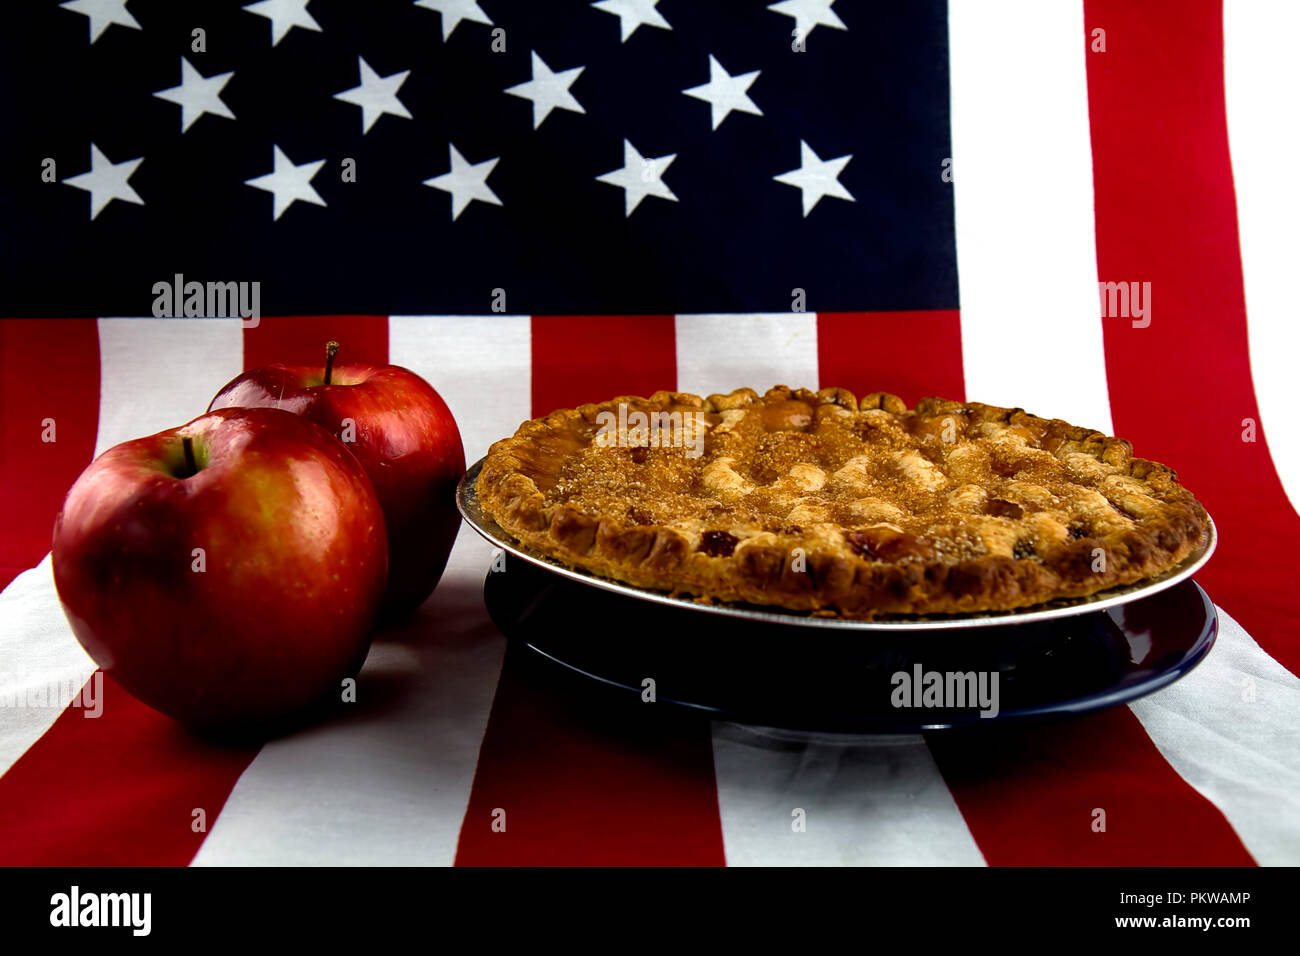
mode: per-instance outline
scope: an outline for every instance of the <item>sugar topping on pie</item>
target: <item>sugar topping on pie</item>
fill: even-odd
[[[483,509],[526,546],[594,574],[708,600],[741,601],[854,617],[1003,610],[1088,594],[1155,575],[1175,565],[1203,542],[1209,524],[1204,510],[1167,466],[1133,457],[1129,442],[1015,409],[929,398],[912,409],[891,393],[875,393],[860,400],[844,389],[794,390],[781,386],[760,396],[749,388],[707,397],[661,391],[647,398],[628,396],[559,411],[521,425],[515,436],[494,444],[476,485]]]

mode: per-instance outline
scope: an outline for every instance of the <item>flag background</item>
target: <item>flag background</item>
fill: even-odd
[[[494,288],[505,289],[509,311],[528,314],[760,311],[790,308],[792,287],[809,289],[812,309],[950,309],[957,304],[951,185],[940,177],[942,160],[950,156],[945,6],[938,0],[849,12],[852,31],[814,27],[807,56],[791,51],[790,20],[755,5],[672,2],[672,31],[643,26],[620,44],[617,19],[581,0],[486,0],[506,48],[493,53],[491,27],[464,20],[442,42],[438,14],[399,0],[357,6],[340,0],[313,0],[307,9],[322,30],[292,29],[272,48],[268,20],[218,0],[180,4],[131,0],[142,30],[113,25],[88,46],[86,20],[52,3],[38,6],[28,31],[11,31],[3,42],[12,81],[9,110],[24,164],[7,199],[8,305],[13,315],[149,315],[154,283],[180,273],[199,280],[260,280],[266,313],[489,313]],[[90,221],[86,192],[39,181],[42,159],[54,158],[60,182],[87,169],[91,141],[114,163],[144,157],[130,182],[145,204],[115,201]],[[772,178],[799,165],[802,138],[824,159],[853,155],[841,178],[856,202],[824,199],[804,229],[797,190]],[[662,173],[677,202],[649,197],[626,217],[621,190],[595,178],[622,165],[625,137],[646,158],[677,156]],[[324,161],[311,183],[325,207],[297,203],[272,224],[270,196],[244,182],[269,172],[275,146],[296,165]],[[713,130],[709,104],[681,93],[708,81],[710,55],[733,74],[760,71],[750,90],[763,115],[732,112]],[[421,184],[447,171],[450,144],[471,163],[499,160],[487,181],[501,205],[475,201],[452,221],[448,193]],[[206,78],[234,71],[219,94],[234,119],[204,113],[182,134],[180,105],[153,95],[181,82],[182,58]],[[334,96],[358,85],[359,57],[383,77],[410,70],[397,95],[412,119],[384,114],[364,134],[361,109]],[[535,129],[530,100],[502,92],[531,78],[533,53],[557,72],[582,66],[569,91],[585,112],[554,108]],[[205,52],[192,50],[191,29],[205,29]]]
[[[528,680],[487,619],[479,592],[490,548],[464,530],[446,576],[421,615],[379,636],[348,717],[258,747],[218,748],[189,736],[108,684],[103,718],[60,707],[0,709],[0,860],[6,863],[1294,864],[1300,859],[1296,572],[1297,427],[1286,401],[1293,392],[1294,309],[1285,284],[1297,189],[1272,169],[1293,143],[1266,106],[1277,90],[1295,90],[1285,43],[1298,14],[1281,3],[950,3],[937,22],[945,28],[954,178],[947,222],[940,202],[926,220],[944,224],[956,270],[946,292],[942,267],[901,284],[902,302],[878,296],[876,281],[838,282],[856,295],[788,312],[791,287],[782,277],[779,302],[740,282],[736,299],[706,278],[690,295],[630,295],[621,309],[531,285],[549,308],[488,314],[455,283],[435,283],[416,261],[400,263],[429,288],[401,297],[384,266],[360,259],[348,280],[356,297],[238,322],[94,317],[147,313],[148,298],[121,275],[259,278],[111,250],[113,237],[145,234],[121,218],[136,213],[173,215],[169,236],[193,221],[132,179],[146,206],[112,202],[96,221],[86,217],[86,193],[42,183],[58,193],[61,213],[23,188],[6,198],[9,315],[45,315],[0,322],[0,479],[5,503],[0,663],[42,679],[91,667],[61,616],[48,569],[49,528],[63,493],[91,456],[128,438],[170,427],[199,414],[218,388],[246,366],[315,360],[321,341],[338,337],[353,356],[416,369],[442,391],[462,428],[473,461],[523,419],[600,395],[669,388],[706,393],[747,384],[897,390],[908,401],[933,393],[1026,407],[1132,438],[1139,454],[1170,462],[1216,517],[1222,549],[1198,578],[1222,610],[1222,634],[1211,656],[1196,672],[1159,695],[1063,724],[794,746],[737,727],[689,721],[651,725],[587,712]],[[239,185],[249,206],[225,212],[248,221],[249,265],[276,263],[267,283],[300,268],[337,292],[342,259],[287,262],[285,250],[354,216],[372,216],[400,237],[408,211],[295,205],[271,224],[270,196]],[[805,221],[792,188],[769,182],[765,200],[795,207],[788,229],[817,226],[816,218],[877,207],[847,172],[881,144],[819,149],[822,159],[854,152],[843,179],[855,203],[824,198]],[[1098,318],[1097,281],[1152,281],[1152,324]],[[673,32],[642,27],[620,47],[609,15],[592,13],[616,53],[684,32],[688,15],[661,5]],[[806,57],[872,26],[860,8],[840,2],[847,32],[819,26]],[[60,120],[54,127],[80,173],[88,133]],[[12,224],[50,217],[66,236],[28,243]],[[596,183],[590,201],[619,229],[618,193]],[[206,127],[248,144],[236,123],[201,117],[192,133]],[[621,228],[634,232],[643,215],[676,207],[647,198]],[[269,142],[231,181],[266,173]],[[80,273],[105,255],[103,298]],[[659,251],[675,240],[649,225],[634,234]],[[86,23],[54,7],[84,53]],[[321,36],[292,30],[274,55]],[[356,229],[366,258],[387,238]],[[511,210],[504,178],[501,208],[474,203],[463,214]],[[137,37],[113,25],[93,47]],[[369,135],[422,120],[382,117]],[[790,832],[793,807],[807,810],[807,833]],[[117,162],[140,154],[93,138]],[[153,126],[176,121],[177,106],[161,103]],[[491,811],[506,808],[507,834],[491,832]],[[58,422],[58,442],[40,442],[42,420]],[[558,111],[538,134],[584,116]],[[594,164],[586,180],[618,163],[618,151]],[[837,249],[836,229],[819,232],[819,249]],[[1107,52],[1090,52],[1090,35],[1105,29]],[[687,150],[664,179],[687,178]],[[357,108],[333,102],[354,134]],[[337,91],[356,82],[350,52]],[[488,27],[462,21],[449,41]],[[757,5],[753,22],[787,23]],[[280,141],[297,163],[317,155]],[[175,54],[156,88],[175,84]],[[265,21],[240,13],[267,44]],[[1093,832],[1096,808],[1106,810],[1107,832]],[[147,3],[131,3],[148,37]],[[732,114],[718,132],[759,118]],[[196,832],[193,811],[204,810],[207,832]]]

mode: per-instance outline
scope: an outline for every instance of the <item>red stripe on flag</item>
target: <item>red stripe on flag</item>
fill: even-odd
[[[528,865],[722,865],[724,860],[708,721],[689,716],[679,718],[633,701],[623,708],[572,700],[546,686],[547,675],[536,673],[522,657],[533,652],[514,644],[508,651],[479,760],[456,857],[457,866]],[[493,829],[499,819],[505,830]]]
[[[94,319],[0,319],[0,501],[5,502],[0,539],[0,589],[19,573],[38,564],[50,548],[54,521],[69,487],[93,457],[98,427],[100,376],[97,325]]]
[[[186,865],[191,861],[241,773],[257,752],[257,746],[225,746],[199,739],[129,695],[111,680],[103,679],[103,710],[100,718],[87,718],[87,709],[65,708],[48,732],[0,779],[0,866],[59,865]]]
[[[1125,706],[1085,716],[1049,723],[931,734],[926,738],[975,840],[990,865],[1021,866],[1059,865],[1088,866],[1253,865],[1253,860],[1223,815],[1180,777],[1156,750],[1135,715]]]
[[[1214,516],[1221,537],[1218,552],[1198,578],[1217,603],[1230,612],[1268,653],[1294,673],[1300,673],[1300,617],[1295,608],[1298,561],[1282,544],[1300,540],[1300,522],[1277,477],[1261,428],[1254,443],[1242,441],[1245,419],[1261,422],[1252,382],[1234,190],[1225,116],[1221,4],[1210,0],[1165,0],[1136,6],[1115,0],[1085,2],[1086,27],[1108,30],[1108,52],[1088,55],[1088,78],[1094,166],[1099,277],[1104,281],[1151,283],[1151,298],[1162,300],[1146,328],[1134,328],[1130,318],[1105,318],[1104,331],[1112,412],[1117,433],[1133,441],[1138,454],[1169,463]]]
[[[327,315],[323,316],[263,316],[258,326],[244,329],[244,363],[246,369],[275,363],[307,366],[324,365],[326,343],[332,339],[340,342],[337,364],[371,364],[382,365],[388,363],[388,317],[384,316]]]
[[[532,408],[536,417],[558,409],[625,395],[649,396],[659,389],[673,390],[676,386],[675,324],[673,316],[538,316],[532,318]]]
[[[820,387],[844,387],[859,397],[878,391],[894,392],[910,405],[928,395],[959,400],[965,392],[959,310],[817,314]]]
[[[660,713],[655,721],[612,710],[585,710],[551,691],[521,655],[532,653],[515,646],[508,652],[482,747],[456,859],[457,865],[632,863],[722,865],[724,858],[708,720],[675,721]],[[672,317],[541,317],[533,319],[533,415],[624,394],[646,394],[675,386],[675,335]],[[506,811],[506,831],[492,830],[494,810]]]

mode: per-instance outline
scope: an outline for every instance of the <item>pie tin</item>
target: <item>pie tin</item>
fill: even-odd
[[[810,628],[884,632],[930,631],[978,627],[994,627],[1069,618],[1135,602],[1176,586],[1191,577],[1207,563],[1217,546],[1217,531],[1211,519],[1206,540],[1179,564],[1160,575],[1079,598],[1062,599],[1016,610],[947,615],[881,617],[870,621],[821,616],[775,607],[723,602],[702,603],[691,599],[607,579],[568,566],[548,556],[527,548],[483,511],[477,495],[476,483],[484,458],[470,466],[457,487],[457,506],[464,519],[477,533],[512,556],[581,583],[637,599],[708,614]]]

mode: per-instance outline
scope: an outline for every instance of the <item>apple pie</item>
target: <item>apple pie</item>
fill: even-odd
[[[1210,527],[1206,511],[1167,466],[1133,456],[1129,441],[1010,408],[927,397],[910,410],[896,395],[880,392],[858,399],[845,389],[795,390],[779,385],[761,396],[749,388],[707,397],[661,391],[647,398],[627,396],[564,410],[522,424],[514,435],[492,445],[475,486],[483,510],[527,548],[597,576],[707,601],[742,602],[852,618],[1009,610],[1089,594],[1161,574],[1204,544]]]

